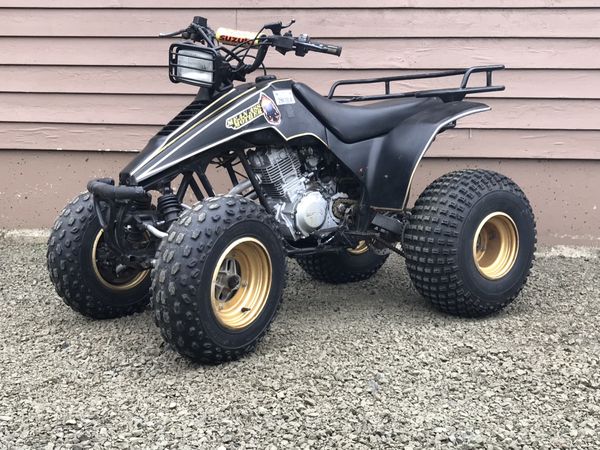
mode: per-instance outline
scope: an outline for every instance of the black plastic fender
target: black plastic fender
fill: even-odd
[[[447,103],[436,104],[408,118],[395,128],[385,137],[379,150],[379,156],[374,151],[370,154],[366,180],[366,186],[372,207],[387,209],[404,209],[407,203],[410,189],[417,166],[439,132],[452,123],[466,116],[490,110],[490,106],[480,103],[459,101]]]
[[[344,144],[328,133],[328,140],[332,150],[361,180],[365,186],[369,207],[387,210],[402,210],[406,208],[410,189],[415,171],[423,156],[437,135],[446,127],[465,116],[490,110],[489,106],[481,103],[459,101],[436,104],[406,119],[385,136],[352,144]]]

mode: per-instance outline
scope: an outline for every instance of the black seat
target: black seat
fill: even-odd
[[[294,92],[308,109],[318,118],[342,141],[350,143],[368,139],[388,133],[402,121],[428,106],[440,102],[438,98],[404,98],[380,101],[369,105],[353,106],[342,104],[324,97],[304,84],[296,82],[293,86]]]

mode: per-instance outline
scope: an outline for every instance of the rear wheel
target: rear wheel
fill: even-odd
[[[315,279],[327,283],[338,284],[362,281],[371,277],[380,269],[387,259],[389,255],[388,253],[375,252],[365,241],[361,241],[358,246],[353,249],[347,249],[343,251],[335,253],[326,253],[301,256],[297,258],[297,260],[302,269]]]
[[[502,309],[514,300],[525,284],[533,262],[536,240],[535,222],[531,207],[525,195],[513,181],[501,174],[484,170],[465,170],[444,175],[428,186],[415,203],[404,237],[403,245],[409,274],[417,290],[435,306],[441,310],[451,314],[470,317],[487,315]]]
[[[183,355],[193,360],[206,363],[217,363],[236,359],[253,350],[266,333],[278,310],[282,299],[286,270],[285,255],[276,224],[261,206],[242,197],[224,196],[205,200],[183,214],[170,228],[169,237],[162,242],[157,253],[157,261],[153,276],[153,305],[156,321],[165,340]]]
[[[62,212],[55,223],[48,242],[47,263],[51,279],[59,295],[69,307],[80,313],[93,319],[105,319],[119,317],[143,310],[149,301],[150,275],[149,270],[143,271],[120,266],[117,261],[117,257],[106,243],[104,232],[99,223],[95,213],[91,194],[83,193],[75,198]]]

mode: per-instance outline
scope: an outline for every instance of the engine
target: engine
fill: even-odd
[[[324,175],[325,163],[323,153],[311,147],[290,148],[286,147],[275,148],[259,148],[249,156],[249,161],[263,188],[267,201],[276,213],[276,218],[284,227],[290,239],[297,240],[316,234],[326,235],[335,231],[343,218],[344,205],[337,201],[347,198],[346,194],[337,192],[335,177]]]

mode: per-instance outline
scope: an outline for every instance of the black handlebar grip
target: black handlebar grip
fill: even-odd
[[[342,47],[334,45],[322,43],[314,41],[310,41],[310,43],[307,43],[306,46],[309,50],[317,52],[329,54],[334,55],[339,57],[342,52]]]
[[[342,51],[342,47],[340,46],[331,45],[327,45],[328,52],[326,53],[332,54],[339,57],[340,56],[341,56]]]

